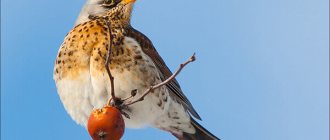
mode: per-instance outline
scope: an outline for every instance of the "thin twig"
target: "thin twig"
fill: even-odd
[[[110,40],[109,46],[106,59],[105,66],[107,72],[110,80],[111,88],[111,97],[108,101],[108,105],[110,105],[112,98],[116,104],[117,99],[115,95],[114,84],[114,79],[113,75],[112,75],[110,70],[109,65],[111,61],[111,51],[113,50],[111,50],[113,42],[113,37],[111,33],[111,25],[110,21],[109,21],[106,19],[104,19],[108,27],[109,36]]]
[[[149,87],[149,89],[148,89],[143,93],[141,97],[140,96],[137,100],[127,103],[126,105],[128,106],[144,100],[145,96],[146,96],[154,90],[161,87],[162,86],[166,85],[166,84],[175,79],[175,78],[187,64],[196,60],[195,53],[187,60],[187,61],[181,64],[180,65],[176,72],[173,74],[168,78],[164,81],[156,85]]]

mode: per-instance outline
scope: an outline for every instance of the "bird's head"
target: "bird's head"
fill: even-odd
[[[125,22],[129,22],[131,15],[131,13],[135,0],[87,0],[87,1],[80,13],[80,14],[75,24],[76,25],[90,20],[89,16],[109,16],[111,21],[112,20],[120,20]]]

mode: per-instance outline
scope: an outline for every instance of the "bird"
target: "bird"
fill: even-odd
[[[73,28],[66,36],[58,52],[55,62],[53,75],[59,96],[65,109],[71,117],[76,123],[86,127],[88,118],[93,109],[98,108],[102,108],[110,97],[110,81],[104,64],[107,58],[107,54],[110,49],[111,62],[109,68],[114,78],[114,88],[117,98],[125,98],[130,96],[133,89],[137,89],[137,94],[140,95],[151,86],[155,85],[165,80],[170,77],[172,73],[149,39],[143,34],[131,26],[130,21],[135,0],[88,0],[79,15]],[[218,140],[218,138],[198,123],[195,119],[201,120],[201,118],[183,92],[177,80],[175,79],[163,86],[154,90],[142,101],[129,106],[126,111],[130,118],[124,117],[126,127],[131,128],[155,127],[170,133],[178,139],[183,140]]]

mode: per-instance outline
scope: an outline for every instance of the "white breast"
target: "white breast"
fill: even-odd
[[[93,87],[92,87],[90,75],[88,71],[84,71],[77,79],[71,79],[63,78],[56,81],[56,83],[59,95],[62,102],[66,110],[69,114],[77,123],[85,126],[87,122],[87,119],[90,114],[90,113],[93,108],[93,106],[90,101],[90,94],[93,93]]]
[[[110,96],[110,82],[106,72],[95,72],[97,70],[90,66],[90,70],[87,70],[80,75],[79,79],[67,79],[63,78],[56,81],[59,94],[65,108],[70,115],[77,123],[85,126],[89,115],[93,108],[100,108],[105,105]],[[144,101],[135,104],[131,106],[129,114],[131,118],[129,119],[125,119],[126,126],[130,128],[139,128],[151,124],[168,110],[169,102],[165,103],[163,109],[156,105],[158,104],[160,99],[155,95],[162,96],[168,96],[167,88],[163,87],[145,97]],[[115,88],[116,96],[123,98],[129,97],[132,90],[137,89],[139,94],[134,97],[138,98],[140,94],[152,85],[145,84],[151,82],[142,77],[150,77],[149,80],[153,80],[154,84],[160,83],[158,70],[154,69],[145,69],[148,71],[140,71],[138,67],[137,67],[128,71],[121,72],[117,70],[111,70],[112,73],[115,79]],[[142,53],[142,59],[147,60],[146,63],[139,65],[146,66],[152,66],[155,68],[153,61],[146,55],[142,51],[138,43],[134,39],[126,37],[124,41],[124,47],[133,47]],[[91,73],[95,73],[92,76]],[[164,95],[160,94],[164,92]]]

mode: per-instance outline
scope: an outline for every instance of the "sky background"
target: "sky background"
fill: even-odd
[[[137,0],[133,14],[132,25],[150,38],[170,68],[174,70],[193,53],[197,54],[197,61],[188,66],[177,78],[183,90],[203,119],[201,124],[223,140],[329,140],[329,0],[192,0]],[[1,139],[6,140],[90,140],[89,136],[84,128],[75,124],[65,111],[57,94],[55,84],[52,78],[54,61],[58,50],[66,34],[72,27],[85,0],[1,0]],[[147,128],[139,130],[127,129],[123,140],[145,139],[174,140],[171,135],[156,129]]]

